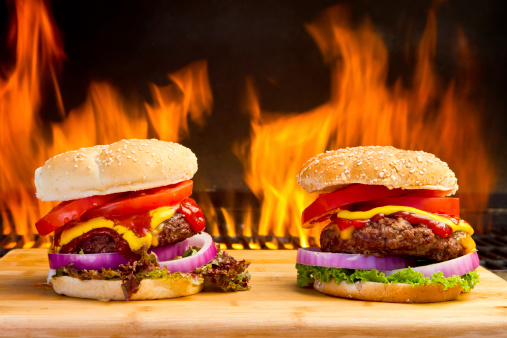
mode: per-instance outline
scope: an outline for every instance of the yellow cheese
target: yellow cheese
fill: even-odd
[[[340,238],[343,240],[349,240],[352,236],[352,234],[355,229],[354,227],[349,227],[345,229],[340,231],[338,228],[337,231],[339,231]]]
[[[477,251],[476,248],[476,244],[474,240],[469,236],[465,236],[460,239],[460,244],[466,249],[465,254],[468,254]]]
[[[121,235],[127,242],[132,251],[138,251],[145,245],[147,249],[152,245],[153,237],[151,232],[143,237],[137,237],[133,231],[119,224],[115,224],[114,222],[103,217],[97,217],[81,223],[69,229],[65,229],[61,234],[59,246],[54,248],[57,254],[60,250],[61,246],[66,245],[74,239],[94,229],[103,228],[111,228]],[[149,212],[151,219],[150,226],[152,231],[162,222],[172,217],[175,213],[177,208],[173,207],[160,207]]]
[[[421,215],[443,223],[450,226],[453,232],[458,231],[463,231],[471,236],[474,232],[472,227],[465,222],[461,221],[455,224],[450,220],[446,218],[424,211],[412,207],[400,206],[382,206],[366,211],[360,211],[354,212],[346,210],[342,210],[337,213],[337,217],[350,220],[361,219],[369,219],[378,214],[390,215],[397,212],[404,211]]]

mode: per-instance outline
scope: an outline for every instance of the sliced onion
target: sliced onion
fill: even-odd
[[[129,261],[118,253],[101,253],[99,254],[48,254],[50,268],[55,270],[62,266],[63,266],[73,263],[72,267],[77,270],[100,270],[102,267],[106,269],[117,269],[121,264],[125,264]]]
[[[210,262],[216,255],[216,249],[213,241],[210,235],[206,233],[201,233],[175,244],[162,247],[154,248],[151,251],[157,255],[160,265],[165,265],[170,272],[191,272],[196,268],[204,265]],[[120,265],[129,262],[119,253],[102,253],[98,254],[48,254],[50,268],[55,270],[61,267],[72,263],[75,270],[100,270],[101,268],[110,269],[117,269]],[[175,257],[180,256],[189,248],[195,246],[201,248],[196,255],[173,261]]]
[[[454,275],[461,276],[470,272],[476,269],[480,265],[480,261],[477,252],[475,252],[450,260],[428,265],[420,266],[412,268],[415,271],[421,272],[425,277],[431,277],[434,273],[438,272],[442,272],[444,277],[448,278]],[[382,271],[387,275],[391,275],[395,273],[400,270],[394,270],[390,271]]]
[[[208,264],[215,257],[217,252],[212,237],[208,234],[203,232],[186,240],[186,244],[179,247],[178,251],[174,249],[175,256],[169,259],[182,255],[189,247],[199,247],[201,248],[197,254],[187,257],[181,259],[164,261],[159,262],[161,266],[165,266],[169,272],[192,272],[197,268]],[[152,250],[158,255],[156,249]],[[160,257],[159,255],[159,260],[163,260]]]
[[[308,265],[338,268],[357,269],[372,270],[370,269],[385,270],[401,269],[408,267],[412,262],[411,260],[404,257],[396,256],[378,257],[374,256],[366,256],[359,254],[330,253],[326,252],[321,252],[320,248],[303,248],[298,250],[297,259],[297,263]]]

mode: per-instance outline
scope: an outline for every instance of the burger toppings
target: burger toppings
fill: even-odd
[[[127,256],[131,256],[131,252],[137,252],[144,246],[148,248],[153,246],[166,245],[182,240],[204,229],[205,223],[202,212],[193,199],[185,198],[191,193],[192,181],[185,181],[174,185],[159,188],[121,194],[114,194],[114,198],[105,203],[87,210],[79,217],[75,218],[56,231],[53,249],[55,253],[73,253],[86,248],[85,253],[94,252],[111,252],[118,251],[123,253]],[[165,226],[176,215],[176,219],[184,219],[184,226],[177,227],[179,231],[175,231],[174,226]],[[108,236],[109,239],[102,238],[102,244],[95,245],[88,242],[96,236]],[[47,215],[61,211],[57,207]],[[130,252],[123,247],[126,240]]]
[[[314,286],[318,291],[329,290],[336,296],[351,295],[346,287],[322,287],[332,279],[336,284],[374,282],[387,284],[404,283],[419,285],[442,284],[444,289],[459,287],[466,293],[479,281],[475,270],[479,264],[475,244],[472,238],[473,228],[465,221],[459,218],[459,198],[444,197],[457,191],[457,182],[454,174],[445,163],[428,153],[401,150],[390,147],[356,147],[327,152],[309,160],[300,171],[298,181],[308,192],[319,192],[320,196],[302,212],[302,224],[304,228],[323,227],[320,239],[321,249],[300,249],[298,253],[298,284],[303,287],[318,281]],[[431,301],[454,299],[457,295],[452,298],[427,298]],[[396,263],[403,265],[396,268],[388,267]],[[370,299],[382,300],[381,296],[376,295]],[[406,299],[402,301],[425,301]],[[368,299],[367,295],[358,299]]]

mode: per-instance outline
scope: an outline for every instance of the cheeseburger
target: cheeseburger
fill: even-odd
[[[475,270],[480,263],[472,237],[473,229],[467,222],[459,218],[459,199],[447,197],[458,191],[457,179],[446,163],[431,154],[420,151],[401,150],[391,147],[369,146],[342,149],[327,152],[316,156],[304,164],[298,176],[298,181],[307,192],[320,194],[302,213],[302,228],[321,227],[320,248],[299,249],[297,259],[298,285],[303,287],[311,285],[320,292],[339,297],[373,301],[418,303],[446,301],[455,299],[463,292],[469,292],[480,279]]]
[[[197,169],[197,159],[190,149],[178,144],[156,140],[139,140],[133,139],[71,151],[53,157],[35,172],[36,196],[43,201],[62,201],[56,207],[35,224],[40,235],[53,234],[53,241],[48,253],[50,269],[48,281],[57,293],[69,296],[102,300],[135,300],[168,298],[192,295],[202,290],[204,286],[217,287],[227,291],[247,290],[250,276],[246,269],[250,263],[235,260],[216,246],[211,237],[203,231],[206,224],[201,210],[190,196],[193,184],[191,180]]]

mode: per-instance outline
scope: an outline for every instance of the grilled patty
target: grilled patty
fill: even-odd
[[[402,255],[421,257],[440,261],[444,261],[456,258],[465,254],[465,249],[460,242],[461,238],[468,235],[461,231],[457,231],[447,238],[440,237],[424,224],[411,224],[406,219],[386,217],[371,223],[360,229],[355,229],[350,239],[346,240],[341,239],[338,232],[332,227],[326,227],[321,234],[321,250],[325,252],[359,254],[379,256]]]
[[[90,231],[74,239],[69,243],[61,247],[60,253],[77,253],[82,252],[86,254],[120,252],[128,257],[130,249],[127,242],[114,230],[107,228],[98,228]],[[158,246],[164,246],[176,243],[184,240],[196,234],[190,227],[183,214],[177,212],[173,217],[161,223],[158,227],[162,227],[159,236]]]

